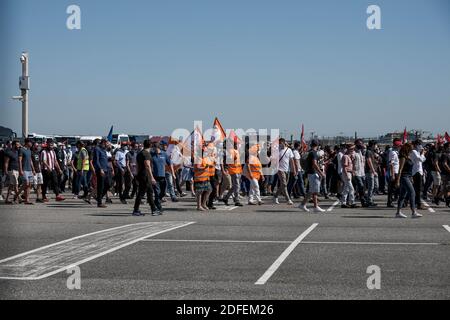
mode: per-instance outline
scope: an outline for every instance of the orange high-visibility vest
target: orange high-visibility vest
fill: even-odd
[[[240,160],[240,156],[238,150],[234,149],[233,148],[230,152],[230,154],[232,158],[234,163],[232,164],[228,164],[228,170],[230,174],[242,174],[242,166]]]
[[[212,157],[208,157],[207,159],[208,171],[209,177],[213,177],[215,174],[215,159]]]
[[[253,156],[250,156],[248,168],[249,168],[249,172],[252,179],[254,179],[259,180],[261,177],[262,165],[260,161],[257,157]]]
[[[194,166],[194,182],[202,182],[209,181],[210,176],[209,175],[209,171],[208,164],[206,158],[203,158],[201,164],[197,165]]]

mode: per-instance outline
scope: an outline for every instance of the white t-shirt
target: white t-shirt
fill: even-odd
[[[284,172],[289,172],[289,168],[290,160],[294,158],[294,155],[291,149],[289,148],[285,148],[281,150],[279,150],[279,166],[278,170]]]
[[[298,167],[298,172],[301,172],[302,168],[301,167],[301,156],[298,150],[295,150],[293,151],[294,159]]]
[[[388,158],[389,164],[391,164],[393,165],[394,173],[397,174],[399,173],[399,161],[398,152],[393,150],[394,149],[390,149]]]

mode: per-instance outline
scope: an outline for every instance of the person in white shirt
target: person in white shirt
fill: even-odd
[[[423,209],[420,198],[423,182],[423,168],[422,164],[425,162],[426,158],[424,154],[424,149],[420,140],[415,140],[412,144],[414,148],[411,153],[410,157],[413,162],[412,174],[413,176],[413,183],[415,191],[415,198],[416,208],[420,210]]]
[[[396,187],[395,182],[397,178],[399,171],[399,150],[402,144],[401,140],[398,138],[393,139],[393,146],[390,150],[388,156],[388,182],[389,180],[388,189],[388,194],[387,207],[395,207],[392,203],[394,194],[398,194],[398,190]]]
[[[364,208],[366,206],[365,195],[365,187],[366,183],[365,178],[365,161],[366,163],[365,157],[363,153],[365,148],[363,141],[360,139],[355,140],[355,153],[353,162],[354,168],[354,178],[356,183],[356,187],[361,204]]]
[[[305,196],[306,196],[303,177],[304,172],[301,166],[301,158],[302,154],[300,153],[302,146],[300,142],[295,142],[294,145],[293,153],[294,157],[294,161],[297,168],[296,175],[296,177],[295,177],[289,181],[288,186],[289,195],[292,196],[294,193],[294,197]]]
[[[278,156],[279,156],[278,163],[278,171],[277,176],[278,174],[279,185],[276,193],[273,200],[275,204],[279,204],[278,196],[282,193],[286,199],[288,205],[294,205],[288,194],[287,186],[289,175],[289,169],[291,166],[294,170],[294,174],[297,170],[294,160],[294,155],[291,149],[287,145],[285,139],[281,138],[279,141],[279,145]]]

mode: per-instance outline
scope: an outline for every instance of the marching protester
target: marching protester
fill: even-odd
[[[44,202],[48,202],[49,200],[47,197],[47,191],[51,187],[56,196],[56,201],[64,201],[65,199],[60,193],[59,185],[58,180],[58,174],[62,174],[62,171],[57,160],[56,154],[54,150],[54,143],[48,143],[43,146],[43,149],[41,153],[42,169],[44,181],[42,188],[43,198]]]
[[[353,185],[352,180],[354,173],[354,166],[353,161],[355,158],[355,144],[349,144],[346,149],[346,153],[342,156],[342,180],[344,184],[342,193],[341,208],[357,208],[357,205],[353,202],[355,202],[355,190]]]
[[[102,208],[106,208],[106,205],[102,203],[102,199],[106,194],[109,189],[109,183],[108,174],[109,168],[108,157],[106,152],[107,142],[104,138],[99,142],[101,143],[95,142],[96,146],[93,153],[93,163],[95,170],[97,189],[96,197],[97,203],[97,207]]]
[[[306,161],[306,172],[308,179],[308,192],[304,200],[300,206],[302,210],[307,212],[311,211],[307,207],[307,203],[310,197],[312,197],[314,207],[313,208],[313,212],[326,212],[318,204],[318,195],[320,192],[320,182],[324,175],[319,166],[318,161],[319,158],[317,153],[319,145],[319,142],[316,140],[312,140],[310,145],[311,149],[308,154]]]
[[[227,205],[230,197],[233,197],[234,204],[239,207],[243,206],[240,201],[241,178],[242,172],[242,165],[239,151],[240,145],[237,139],[231,139],[231,149],[226,151],[226,162],[225,166],[229,175],[231,179],[231,189],[223,197],[222,201]]]
[[[138,153],[136,157],[137,173],[136,177],[137,181],[138,189],[134,205],[134,209],[132,215],[137,216],[145,215],[139,210],[142,200],[145,194],[150,207],[152,216],[162,215],[162,209],[160,201],[155,201],[154,195],[155,189],[157,182],[154,177],[153,172],[152,158],[151,151],[151,144],[149,140],[145,140],[143,145],[143,149]]]
[[[413,149],[410,155],[413,165],[412,172],[413,182],[415,193],[415,204],[416,208],[420,210],[424,208],[421,203],[421,192],[423,184],[423,166],[422,166],[426,159],[422,145],[422,143],[420,140],[416,140],[412,143]]]
[[[249,196],[248,205],[262,205],[263,203],[260,193],[260,187],[259,182],[261,179],[264,183],[264,176],[262,170],[262,165],[258,157],[259,146],[257,144],[249,148],[249,155],[248,164],[245,165],[245,170],[248,180],[249,178],[250,184]]]
[[[281,193],[284,196],[288,205],[293,205],[293,203],[289,196],[287,186],[290,172],[290,168],[293,168],[293,174],[295,174],[298,170],[294,161],[294,155],[291,149],[287,147],[286,140],[282,138],[279,141],[279,145],[278,156],[279,156],[278,163],[278,171],[277,173],[279,185],[273,199],[274,204],[279,204],[278,198]]]
[[[19,151],[20,145],[18,141],[13,141],[10,148],[6,149],[4,155],[4,172],[7,173],[8,189],[7,194],[5,200],[5,204],[11,204],[20,202],[19,197]],[[9,201],[10,196],[14,191],[14,196],[13,201]]]
[[[399,169],[395,179],[395,186],[400,190],[400,194],[398,200],[396,218],[406,218],[406,216],[401,212],[405,199],[409,199],[409,203],[411,210],[412,214],[412,218],[419,218],[423,216],[416,211],[415,192],[412,180],[413,164],[410,155],[413,150],[413,146],[409,143],[405,143],[401,148],[399,152]]]
[[[19,151],[18,155],[19,171],[19,175],[23,180],[23,184],[21,189],[24,193],[24,204],[33,205],[33,204],[30,200],[30,189],[34,180],[35,172],[32,159],[32,153],[31,149],[32,145],[32,141],[29,139],[25,139],[24,145]],[[21,193],[19,190],[19,195]]]

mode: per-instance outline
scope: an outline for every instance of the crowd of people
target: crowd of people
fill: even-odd
[[[85,144],[79,140],[75,146],[49,141],[43,145],[26,138],[22,146],[18,141],[8,141],[0,150],[0,196],[6,205],[44,203],[49,202],[49,192],[55,193],[55,201],[64,201],[68,195],[101,208],[113,203],[113,197],[117,196],[122,205],[134,198],[133,216],[145,215],[140,209],[144,201],[149,203],[152,216],[162,215],[165,201],[177,202],[189,194],[196,199],[196,209],[200,211],[215,210],[217,203],[242,207],[245,198],[248,205],[263,205],[262,197],[272,196],[272,205],[280,205],[280,196],[291,206],[299,198],[299,208],[304,211],[325,212],[319,205],[319,199],[335,197],[343,208],[374,207],[385,204],[375,202],[375,195],[386,195],[386,207],[395,208],[397,218],[407,218],[402,211],[409,205],[413,219],[423,216],[417,211],[424,208],[424,201],[432,201],[436,206],[443,202],[450,207],[450,160],[449,143],[432,143],[424,145],[419,139],[411,143],[394,138],[392,145],[380,148],[376,141],[369,141],[366,145],[362,139],[335,146],[322,146],[318,140],[312,140],[308,146],[301,142],[289,143],[281,137],[276,143],[246,144],[235,139],[226,143],[202,142],[200,152],[195,152],[182,143],[152,142],[148,139],[142,143],[125,143],[114,149],[109,141],[101,139]]]

